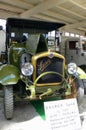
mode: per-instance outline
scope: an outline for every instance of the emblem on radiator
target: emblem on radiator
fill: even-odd
[[[43,71],[51,64],[51,60],[49,59],[45,61],[43,60],[41,60],[38,66],[39,69],[38,70],[42,72]]]

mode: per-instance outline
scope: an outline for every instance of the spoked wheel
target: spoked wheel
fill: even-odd
[[[4,86],[4,111],[6,119],[10,120],[13,116],[13,86],[11,86],[7,85],[9,86]]]

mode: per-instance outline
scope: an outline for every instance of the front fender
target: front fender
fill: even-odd
[[[77,70],[78,76],[78,78],[81,79],[86,79],[86,74],[79,66]]]
[[[17,67],[13,66],[14,65],[10,65],[4,64],[6,65],[2,65],[0,68],[0,83],[3,85],[7,85],[16,84],[20,78],[20,73]]]

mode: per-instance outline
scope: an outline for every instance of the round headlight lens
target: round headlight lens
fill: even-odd
[[[74,63],[69,63],[67,67],[68,67],[68,73],[71,74],[71,75],[76,73],[77,69],[77,65]]]
[[[31,76],[33,73],[33,67],[31,63],[26,63],[22,65],[21,70],[22,74],[25,76]]]

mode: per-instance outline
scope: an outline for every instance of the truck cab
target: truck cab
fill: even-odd
[[[73,38],[74,37],[70,38],[67,38],[65,41],[63,37],[63,42],[61,43],[61,47],[60,48],[61,54],[63,54],[66,58],[67,63],[72,62],[74,62],[85,71],[86,71],[86,38],[81,37],[83,38],[77,38],[79,37]]]

